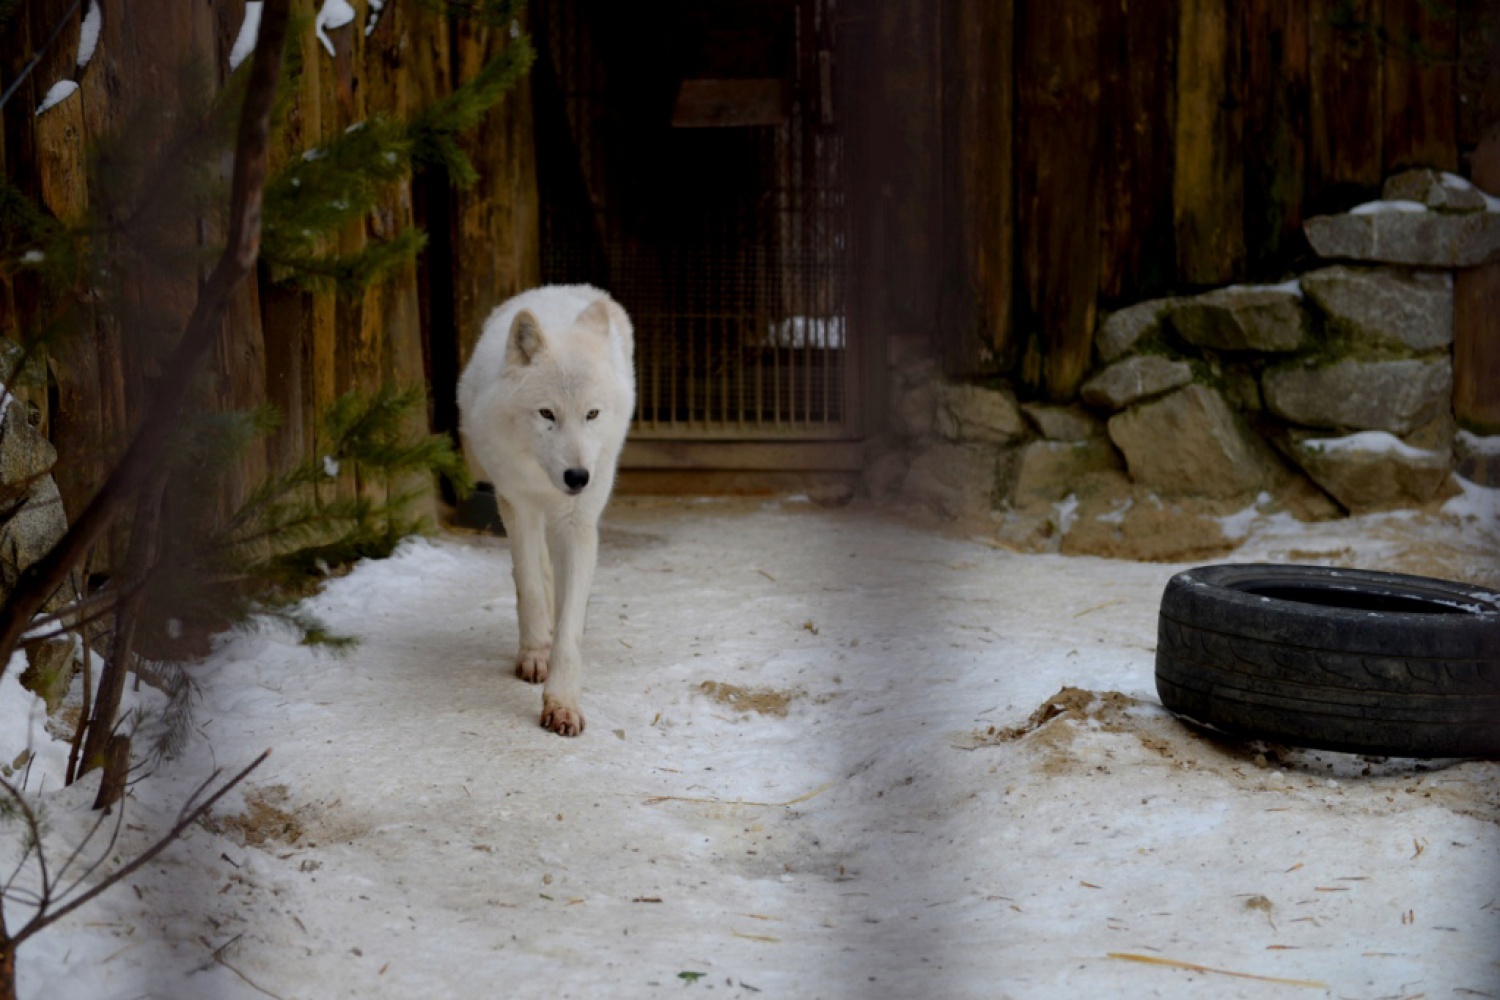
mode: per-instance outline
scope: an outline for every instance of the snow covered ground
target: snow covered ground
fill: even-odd
[[[191,749],[135,788],[118,855],[146,842],[215,765],[234,771],[267,747],[274,755],[201,826],[125,885],[24,945],[20,993],[31,1000],[124,998],[633,997],[1432,997],[1500,996],[1500,762],[1384,761],[1214,743],[1177,723],[1156,704],[1152,667],[1158,601],[1175,566],[1015,553],[856,507],[828,511],[805,502],[624,500],[610,508],[586,641],[585,735],[568,741],[537,728],[540,692],[510,675],[517,635],[505,542],[476,536],[408,542],[392,560],[359,567],[309,604],[363,644],[342,660],[312,653],[276,632],[233,636],[194,674],[201,688]],[[1232,525],[1247,539],[1231,558],[1386,568],[1500,584],[1500,492],[1471,488],[1441,513],[1385,515],[1312,525],[1247,512]],[[97,779],[57,791],[57,745],[42,748],[29,780],[44,789],[55,842],[76,835]],[[15,757],[27,706],[10,670],[0,690],[0,760]],[[1054,701],[1062,713],[1028,731],[1033,711]]]

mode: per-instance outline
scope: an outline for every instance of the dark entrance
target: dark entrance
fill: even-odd
[[[769,442],[840,442],[859,438],[857,339],[847,320],[849,243],[832,0],[707,0],[630,4],[609,0],[536,0],[533,27],[540,56],[535,74],[543,281],[594,283],[609,290],[629,310],[636,327],[639,403],[632,438],[638,445],[659,442],[758,442],[762,462]]]

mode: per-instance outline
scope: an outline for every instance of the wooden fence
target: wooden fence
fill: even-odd
[[[929,142],[954,162],[936,235],[923,240],[955,249],[945,266],[968,281],[934,306],[944,317],[950,369],[1017,374],[1031,389],[1056,399],[1070,399],[1088,367],[1098,308],[1213,284],[1278,278],[1306,256],[1302,220],[1378,196],[1382,178],[1403,168],[1423,166],[1468,173],[1468,155],[1500,117],[1500,6],[1489,0],[1124,0],[1036,3],[1013,0],[954,0],[945,4],[883,4],[875,45],[895,49],[907,39],[927,54],[922,70],[937,98],[927,104]]]
[[[1100,308],[1208,284],[1276,278],[1303,258],[1302,220],[1377,195],[1382,177],[1409,165],[1465,171],[1484,130],[1500,120],[1500,7],[1491,0],[937,0],[840,0],[834,11],[840,125],[845,128],[854,285],[849,330],[887,356],[908,341],[938,341],[953,374],[1012,377],[1033,395],[1069,400],[1087,371]],[[244,466],[246,480],[306,456],[320,407],[344,391],[389,380],[432,384],[433,428],[453,428],[452,383],[485,312],[539,275],[536,169],[529,84],[521,84],[466,143],[482,179],[467,191],[423,175],[395,186],[378,211],[342,238],[346,251],[415,221],[432,237],[423,259],[364,296],[301,292],[261,277],[237,299],[213,366],[219,394],[229,406],[270,399],[286,422]],[[0,158],[8,177],[63,219],[75,219],[89,204],[85,165],[92,140],[121,126],[135,101],[169,97],[183,56],[197,56],[222,86],[245,0],[124,0],[103,3],[103,31],[91,62],[77,70],[78,12],[4,110]],[[398,116],[447,93],[508,41],[508,33],[451,23],[409,0],[387,0],[367,35],[371,4],[358,0],[356,24],[328,32],[331,54],[310,28],[321,1],[296,0],[304,71],[277,156],[292,156],[379,110]],[[153,365],[128,332],[102,322],[53,364],[54,390],[30,398],[66,461],[57,474],[70,514],[94,491],[108,455],[140,415],[150,393]],[[12,82],[74,0],[25,0],[0,25],[0,86]],[[23,280],[0,275],[0,332],[12,337],[46,311]],[[192,274],[143,293],[187,311]],[[34,111],[53,82],[77,78],[79,92],[42,116]],[[183,220],[205,247],[214,243],[213,218]],[[866,375],[866,397],[884,398],[880,366]],[[1497,389],[1480,389],[1493,410]]]
[[[318,413],[339,394],[391,382],[413,386],[453,379],[483,316],[500,300],[537,281],[536,202],[529,85],[523,81],[464,143],[482,179],[470,190],[452,190],[444,179],[421,175],[394,185],[375,213],[340,236],[340,249],[347,253],[414,223],[430,232],[425,256],[362,295],[304,291],[272,282],[264,270],[236,297],[212,363],[215,396],[227,407],[248,407],[267,399],[280,409],[284,422],[242,464],[242,482],[294,464],[310,452]],[[81,9],[66,19],[72,0],[25,2],[0,29],[0,86],[9,84],[61,20],[66,27],[5,108],[0,158],[10,179],[62,220],[75,221],[90,204],[85,164],[95,140],[129,126],[133,111],[156,100],[170,107],[186,60],[203,63],[211,87],[222,87],[229,74],[229,55],[244,18],[246,0],[140,0],[102,3],[102,29],[93,58],[78,70]],[[386,4],[378,13],[360,1],[354,24],[315,33],[316,0],[293,0],[293,18],[304,65],[271,168],[377,112],[400,117],[450,92],[509,41],[509,33],[454,22],[406,0]],[[52,363],[53,391],[27,394],[62,457],[56,476],[71,518],[101,482],[111,456],[148,405],[154,368],[143,332],[100,321]],[[13,338],[47,316],[48,308],[23,276],[0,280],[0,333]],[[139,294],[183,319],[192,305],[196,273],[155,276]],[[42,115],[34,112],[55,81],[77,79],[78,92]],[[217,221],[208,211],[181,226],[206,247],[213,246]],[[451,392],[430,416],[438,430],[454,427]]]

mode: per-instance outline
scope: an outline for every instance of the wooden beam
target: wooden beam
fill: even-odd
[[[1015,250],[1015,0],[955,0],[943,36],[951,52],[944,64],[946,92],[945,113],[954,119],[944,128],[951,190],[946,196],[944,224],[957,238],[943,241],[962,253],[953,270],[963,277],[945,298],[943,328],[951,342],[942,346],[951,370],[970,371],[995,368],[1006,363],[1015,354],[1013,313]],[[963,301],[950,301],[956,293]]]
[[[1457,16],[1453,5],[1436,5],[1429,0],[1384,0],[1382,30],[1384,40],[1384,173],[1388,175],[1406,168],[1428,167],[1451,171],[1458,169],[1457,130]]]
[[[1243,226],[1244,200],[1242,121],[1232,100],[1237,73],[1237,31],[1232,29],[1229,0],[1182,0],[1178,31],[1176,140],[1173,191],[1178,277],[1190,285],[1218,284],[1236,279],[1243,271],[1245,255]]]
[[[784,471],[857,471],[863,468],[865,445],[855,442],[708,442],[631,440],[626,445],[621,462],[622,468],[688,470],[697,469]]]
[[[1343,4],[1319,3],[1310,5],[1310,112],[1309,215],[1346,210],[1358,201],[1377,195],[1383,176],[1383,143],[1382,68],[1376,19],[1378,0],[1347,0]],[[1334,21],[1335,8],[1346,13],[1342,20]]]
[[[1244,179],[1244,235],[1248,263],[1247,278],[1278,279],[1293,260],[1306,253],[1306,241],[1302,234],[1306,188],[1309,105],[1309,13],[1305,0],[1241,0],[1244,64],[1237,97],[1244,119],[1245,174]]]
[[[1489,264],[1481,267],[1457,271],[1454,284],[1454,413],[1461,427],[1486,435],[1500,434],[1500,321],[1500,264]],[[1500,122],[1496,122],[1480,142],[1471,159],[1472,178],[1476,185],[1491,193],[1500,192]]]
[[[1018,11],[1021,86],[1017,94],[1021,136],[1018,154],[1018,220],[1028,342],[1022,377],[1054,401],[1071,399],[1089,366],[1097,309],[1101,238],[1098,218],[1101,138],[1100,23],[1089,4],[1026,4]]]
[[[1178,17],[1177,0],[1160,0],[1143,4],[1114,0],[1101,5],[1101,75],[1105,85],[1101,95],[1104,159],[1110,166],[1101,176],[1101,253],[1100,296],[1111,300],[1133,302],[1163,294],[1176,284],[1174,238],[1170,180],[1173,170],[1173,96]]]

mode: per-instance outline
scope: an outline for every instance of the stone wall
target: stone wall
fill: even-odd
[[[1458,430],[1452,415],[1453,269],[1500,259],[1500,204],[1454,176],[1419,171],[1391,178],[1382,200],[1343,214],[1308,221],[1309,242],[1330,261],[1280,285],[1222,287],[1202,294],[1141,302],[1106,317],[1096,334],[1094,367],[1081,388],[1079,405],[1064,407],[1021,403],[1005,384],[955,385],[941,379],[935,359],[918,344],[896,360],[892,375],[893,435],[869,466],[864,483],[871,496],[915,504],[946,518],[988,520],[1003,543],[1026,549],[1170,559],[1204,556],[1231,547],[1220,518],[1251,505],[1310,518],[1423,506],[1453,494],[1453,474],[1500,486],[1500,441]]]

